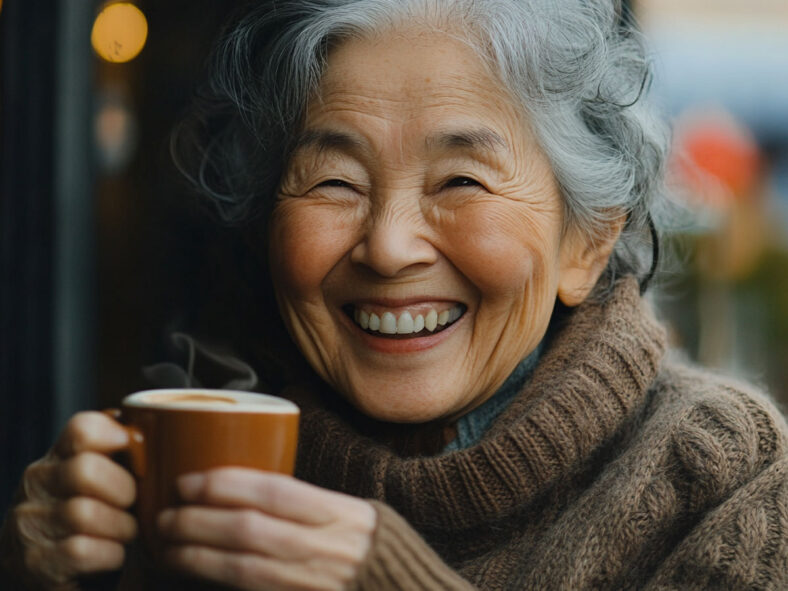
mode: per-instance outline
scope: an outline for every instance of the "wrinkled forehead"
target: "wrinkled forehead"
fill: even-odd
[[[452,126],[452,119],[478,120],[476,124],[523,129],[524,114],[497,78],[492,74],[485,61],[472,46],[452,36],[438,31],[396,30],[371,37],[349,39],[335,46],[329,54],[317,94],[309,102],[304,121],[306,128],[328,118],[352,117],[356,112],[394,122],[420,121],[420,125],[433,123],[439,127]]]

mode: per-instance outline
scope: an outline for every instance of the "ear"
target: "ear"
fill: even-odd
[[[573,227],[568,230],[562,240],[559,257],[560,271],[558,283],[557,296],[565,306],[576,306],[583,302],[593,288],[608,263],[609,258],[626,222],[627,215],[622,215],[608,223],[607,227],[599,234],[592,236]]]

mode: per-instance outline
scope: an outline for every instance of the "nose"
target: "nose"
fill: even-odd
[[[405,211],[390,205],[378,212],[372,212],[368,221],[366,229],[362,238],[351,251],[351,261],[356,264],[365,266],[381,276],[391,278],[426,265],[435,263],[439,255],[437,250],[429,239],[429,226],[419,211]]]

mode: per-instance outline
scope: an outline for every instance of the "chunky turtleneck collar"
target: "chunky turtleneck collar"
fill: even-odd
[[[472,527],[514,512],[584,461],[616,434],[630,414],[645,402],[647,388],[654,378],[665,349],[664,333],[642,300],[635,279],[622,280],[610,300],[603,305],[585,304],[565,315],[546,347],[531,378],[475,446],[446,454],[426,457],[403,457],[392,442],[384,443],[373,435],[374,427],[354,419],[332,392],[305,392],[303,388],[287,388],[282,394],[296,400],[303,410],[296,475],[319,485],[365,498],[375,498],[392,506],[410,522],[451,531]]]

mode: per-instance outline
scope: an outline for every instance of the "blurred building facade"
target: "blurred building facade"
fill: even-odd
[[[674,122],[674,145],[670,187],[685,212],[677,240],[680,264],[667,274],[659,303],[674,330],[674,342],[699,362],[765,385],[785,409],[788,402],[788,229],[788,2],[781,0],[639,0],[635,6],[651,47],[656,69],[654,93]]]

